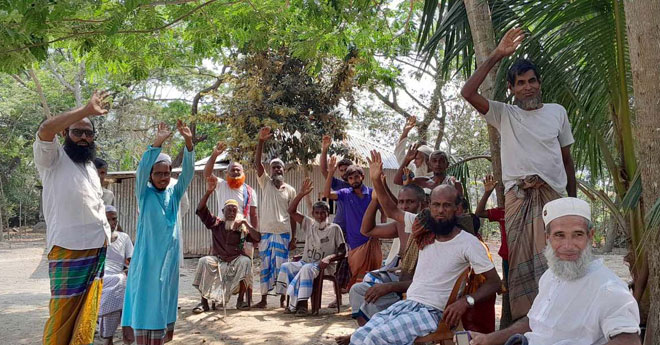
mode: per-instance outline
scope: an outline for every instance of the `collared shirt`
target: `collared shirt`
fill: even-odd
[[[40,176],[43,187],[42,199],[44,216],[47,224],[47,249],[49,253],[54,245],[71,250],[81,250],[99,248],[103,246],[105,242],[110,243],[110,235],[111,231],[105,215],[105,207],[102,198],[103,193],[99,177],[92,162],[82,163],[76,163],[71,160],[55,137],[51,142],[40,140],[37,133],[37,137],[33,145],[34,161]]]
[[[207,229],[211,230],[212,236],[212,254],[219,257],[223,262],[230,262],[232,261],[244,253],[241,247],[241,243],[243,236],[242,231],[229,230],[225,229],[225,222],[212,214],[207,207],[197,210],[196,213],[204,224]],[[245,237],[245,241],[254,242],[249,233]]]
[[[290,232],[290,221],[288,211],[289,203],[296,197],[296,192],[294,188],[284,182],[278,189],[273,183],[269,175],[265,171],[257,180],[262,190],[262,198],[261,207],[259,208],[260,232],[265,233],[281,234]]]
[[[346,226],[346,240],[351,250],[357,248],[368,241],[369,238],[361,234],[360,231],[362,219],[371,200],[372,189],[362,184],[362,197],[358,197],[352,188],[344,188],[336,191],[339,203],[343,204]]]
[[[639,333],[639,326],[640,321],[638,306],[625,283],[603,264],[603,260],[599,259],[592,262],[588,267],[587,274],[581,278],[570,281],[560,279],[549,269],[544,273],[539,282],[539,291],[528,314],[531,331],[524,335],[532,345],[599,345],[604,344],[614,336],[623,333]]]

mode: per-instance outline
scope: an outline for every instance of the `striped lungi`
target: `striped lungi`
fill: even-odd
[[[539,280],[548,267],[543,252],[546,245],[545,229],[541,214],[544,204],[560,197],[560,195],[536,175],[518,181],[516,185],[505,194],[505,228],[507,232],[507,241],[509,252],[509,261],[508,287],[511,315],[513,321],[525,316],[529,310],[538,292],[538,284]]]
[[[262,233],[260,242],[259,243],[259,253],[261,260],[261,269],[260,280],[261,294],[265,295],[274,288],[276,280],[278,276],[280,268],[288,259],[288,247],[290,240],[290,234],[288,233],[279,234],[267,233]]]
[[[424,336],[433,332],[437,329],[439,321],[442,317],[442,311],[418,302],[410,300],[404,300],[396,303],[385,310],[374,315],[372,319],[363,326],[356,330],[351,337],[350,344],[357,345],[376,345],[395,344],[399,345],[412,344],[417,337]]]
[[[84,250],[69,250],[55,245],[48,255],[51,298],[49,305],[49,317],[44,328],[43,345],[52,345],[67,344],[71,345],[86,344],[92,344],[97,320],[102,289],[103,266],[105,261],[106,247]]]
[[[314,279],[320,274],[320,268],[318,263],[307,263],[301,260],[296,262],[287,262],[283,264],[280,270],[276,284],[276,292],[281,295],[287,294],[290,298],[288,307],[290,311],[295,311],[298,301],[307,301],[312,295]]]

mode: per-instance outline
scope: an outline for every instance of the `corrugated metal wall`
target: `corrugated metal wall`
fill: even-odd
[[[205,183],[201,171],[197,171],[187,191],[190,202],[190,210],[182,219],[183,223],[182,230],[184,250],[184,256],[198,256],[208,254],[211,241],[210,233],[203,225],[195,214],[195,209],[205,190]],[[137,223],[137,204],[134,194],[135,178],[123,179],[118,183],[113,183],[110,187],[115,195],[115,204],[119,213],[119,223],[124,231],[130,235],[134,241]],[[321,195],[325,180],[321,174],[319,166],[314,166],[312,171],[307,172],[308,177],[312,178],[314,189],[312,193],[313,201],[319,200]],[[298,190],[306,176],[305,169],[300,167],[288,170],[284,180]],[[258,185],[255,171],[251,169],[246,171],[247,177],[246,182],[255,189],[258,194],[258,202],[261,202],[261,190]],[[385,173],[391,189],[396,194],[400,188],[392,183],[396,170],[386,169]],[[214,194],[209,200],[209,207],[215,215],[219,213]],[[303,199],[299,208],[302,214],[308,214],[307,206]],[[365,169],[366,178],[364,183],[371,187],[371,182],[368,178],[369,170]],[[215,175],[222,176],[225,172],[215,171]]]

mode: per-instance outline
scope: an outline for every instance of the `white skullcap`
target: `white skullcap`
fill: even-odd
[[[433,191],[429,188],[423,188],[424,192],[426,195],[430,195],[432,192]]]
[[[273,165],[275,163],[279,163],[283,166],[285,165],[283,161],[282,160],[278,158],[275,158],[270,161],[270,165]]]
[[[154,165],[159,163],[164,162],[170,165],[172,164],[172,160],[170,156],[164,153],[160,153],[157,158],[154,164]]]
[[[587,202],[577,198],[571,197],[566,197],[564,198],[556,199],[545,204],[542,213],[543,220],[546,227],[553,220],[563,216],[574,215],[583,217],[590,221],[591,221],[591,213],[590,206]]]
[[[426,145],[420,145],[417,149],[418,152],[421,152],[428,156],[430,156],[433,151],[434,150],[430,147]]]
[[[106,205],[105,208],[105,212],[107,213],[112,212],[117,213],[117,209],[112,205]]]

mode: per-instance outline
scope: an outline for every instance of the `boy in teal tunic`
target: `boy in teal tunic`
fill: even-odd
[[[128,275],[122,320],[125,343],[150,344],[162,344],[171,340],[177,315],[178,284],[179,276],[179,249],[180,241],[177,229],[177,216],[180,200],[194,175],[194,154],[191,130],[179,120],[176,127],[185,140],[186,145],[183,156],[182,171],[175,185],[169,186],[172,160],[168,155],[161,153],[161,145],[173,134],[164,123],[160,124],[154,142],[143,155],[136,173],[136,186],[135,191],[139,209],[139,215],[134,253]]]

